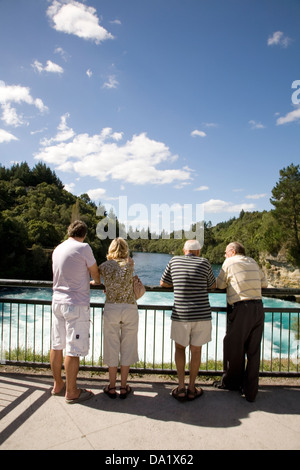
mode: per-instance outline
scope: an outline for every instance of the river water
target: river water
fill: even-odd
[[[156,361],[170,362],[172,353],[172,346],[169,337],[171,311],[167,310],[164,317],[156,314],[154,310],[143,311],[142,305],[173,306],[173,292],[147,292],[138,302],[140,306],[139,345],[140,357],[152,361],[154,352]],[[50,309],[45,308],[42,321],[38,313],[38,307],[30,306],[25,312],[25,307],[13,307],[12,318],[9,304],[4,304],[2,311],[1,326],[1,350],[7,350],[10,341],[10,347],[24,347],[23,344],[26,340],[26,347],[34,342],[37,349],[40,343],[45,350],[50,343]],[[263,357],[267,359],[279,357],[283,358],[289,356],[297,362],[299,344],[290,328],[291,322],[295,319],[297,314],[281,314],[277,312],[266,312],[264,334],[262,345]],[[133,257],[135,264],[135,270],[145,285],[157,286],[171,255],[152,253],[140,253],[134,252]],[[222,360],[222,344],[226,329],[226,312],[219,312],[218,316],[213,312],[213,324],[212,341],[202,351],[202,360],[213,358]],[[25,299],[50,300],[52,295],[52,290],[43,288],[13,289],[6,288],[0,292],[0,302],[2,297]],[[270,308],[294,308],[300,306],[295,303],[278,299],[263,298],[264,306]],[[101,324],[98,319],[94,319],[93,356],[100,355],[100,349]],[[209,294],[210,304],[214,307],[226,307],[226,294]],[[91,302],[105,302],[105,294],[101,291],[91,289]],[[216,277],[220,269],[220,265],[212,265]],[[145,330],[147,330],[147,351],[145,354]],[[160,347],[164,342],[163,351]],[[16,328],[19,323],[19,332]]]

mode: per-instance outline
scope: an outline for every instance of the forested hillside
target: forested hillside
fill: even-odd
[[[87,241],[91,246],[98,262],[104,262],[110,240],[100,240],[95,233],[100,219],[96,214],[97,207],[87,194],[77,197],[65,190],[62,183],[50,169],[40,162],[31,170],[26,162],[8,168],[0,167],[0,278],[52,280],[51,257],[53,248],[64,240],[68,226],[72,220],[79,218],[87,223],[88,229]],[[204,246],[201,254],[208,258],[211,263],[223,263],[226,244],[232,241],[240,241],[245,245],[247,254],[258,260],[263,252],[275,256],[283,252],[287,260],[295,266],[300,266],[299,222],[300,212],[300,177],[299,166],[292,165],[280,171],[280,179],[273,188],[271,201],[275,210],[260,212],[241,212],[239,217],[213,226],[208,221],[204,226]],[[129,240],[130,250],[181,254],[184,240],[174,238],[174,234],[170,234],[170,238],[151,239],[151,233],[147,239]]]
[[[1,263],[0,274],[1,278],[48,280],[52,279],[51,255],[54,247],[65,239],[67,228],[72,220],[79,218],[88,225],[88,235],[86,240],[91,246],[98,262],[104,261],[107,250],[108,240],[101,241],[96,235],[96,227],[100,219],[96,214],[96,206],[86,194],[76,197],[64,189],[62,183],[52,171],[43,164],[39,163],[31,170],[26,163],[14,165],[9,169],[0,166],[0,255]]]

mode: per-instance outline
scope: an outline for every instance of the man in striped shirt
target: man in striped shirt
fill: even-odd
[[[175,359],[178,377],[178,386],[172,392],[173,397],[181,401],[187,400],[192,400],[202,395],[203,389],[195,387],[195,381],[199,370],[201,358],[201,346],[211,340],[211,311],[208,296],[208,289],[215,288],[215,278],[210,264],[207,259],[199,257],[200,253],[200,243],[196,240],[189,240],[185,243],[183,251],[185,256],[174,256],[168,264],[162,276],[160,283],[161,287],[169,287],[173,286],[174,292],[174,303],[172,311],[171,337],[175,342]],[[188,389],[185,388],[185,360],[186,356],[185,349],[189,344],[191,353],[189,384]]]
[[[246,256],[244,246],[237,242],[232,242],[226,248],[225,255],[226,259],[217,278],[217,287],[221,289],[227,288],[227,329],[223,344],[224,352],[223,360],[224,364],[224,374],[221,382],[215,384],[219,388],[242,391],[248,401],[254,401],[258,391],[259,368],[260,362],[260,346],[264,325],[264,314],[261,291],[262,287],[267,287],[267,280],[254,259]],[[247,355],[247,365],[245,369],[245,355]]]

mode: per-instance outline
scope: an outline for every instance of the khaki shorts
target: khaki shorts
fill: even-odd
[[[89,348],[90,312],[90,308],[89,306],[61,304],[52,303],[52,330],[51,335],[52,345],[52,349],[57,350],[65,350],[65,355],[74,357],[85,356],[89,353]]]
[[[103,312],[104,323],[103,324],[104,328],[103,332],[104,336],[104,352],[103,357],[104,363],[111,367],[117,367],[120,360],[120,365],[129,366],[138,361],[138,343],[137,339],[139,318],[137,304],[115,303],[114,304],[106,303]]]
[[[175,321],[173,319],[171,326],[171,339],[181,346],[186,347],[189,345],[198,346],[198,347],[211,341],[211,332],[212,328],[211,324],[211,320],[191,322]]]

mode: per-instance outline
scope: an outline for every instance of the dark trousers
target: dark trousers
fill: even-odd
[[[262,300],[241,301],[227,308],[227,329],[223,344],[224,352],[223,360],[224,362],[224,374],[222,378],[222,384],[227,388],[231,390],[242,390],[247,400],[254,401],[258,391],[259,372],[260,360],[260,347],[264,325],[264,314]],[[246,357],[248,362],[245,363]]]

